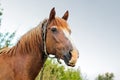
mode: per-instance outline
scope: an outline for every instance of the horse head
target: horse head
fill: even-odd
[[[46,49],[48,54],[56,55],[54,56],[59,59],[63,59],[65,63],[69,66],[73,66],[71,67],[75,66],[77,60],[79,55],[79,53],[74,44],[71,37],[71,30],[67,22],[68,16],[69,16],[69,12],[67,10],[65,13],[62,18],[54,16],[56,15],[55,8],[53,8],[50,13],[48,21],[48,25],[46,31],[47,29],[46,36]]]

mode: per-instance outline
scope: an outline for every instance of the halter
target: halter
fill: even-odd
[[[43,47],[43,53],[44,53],[47,58],[48,56],[48,54],[46,48],[46,35],[47,31],[48,21],[46,20],[45,19],[42,25],[42,35]]]

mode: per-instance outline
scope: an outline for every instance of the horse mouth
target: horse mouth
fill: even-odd
[[[68,53],[65,55],[64,55],[63,59],[66,65],[69,66],[74,67],[75,65],[76,64],[71,61],[72,55],[70,51],[69,53]]]

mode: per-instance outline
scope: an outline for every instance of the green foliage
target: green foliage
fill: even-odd
[[[0,27],[1,25],[1,17],[3,13],[2,11],[4,10],[1,8],[1,2],[0,4]]]
[[[37,78],[36,79],[36,80],[40,80],[40,76],[42,76],[42,80],[82,80],[81,75],[80,77],[81,73],[80,75],[80,71],[78,68],[77,70],[73,69],[65,69],[65,67],[60,65],[54,61],[53,61],[50,59],[48,59],[45,64],[44,68],[42,69],[44,69],[43,74],[40,72]]]
[[[1,17],[2,13],[0,10],[0,15]]]
[[[98,75],[99,76],[95,79],[98,80],[114,80],[113,77],[114,79],[114,74],[112,73],[104,73],[106,74]]]
[[[4,34],[2,33],[0,33],[0,49],[1,49],[5,47],[11,46],[12,45],[11,42],[15,35],[15,32],[14,32],[11,34],[8,32]]]

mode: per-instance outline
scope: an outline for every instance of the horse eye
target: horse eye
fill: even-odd
[[[52,28],[51,29],[52,32],[56,32],[57,30],[58,29],[54,27]]]

